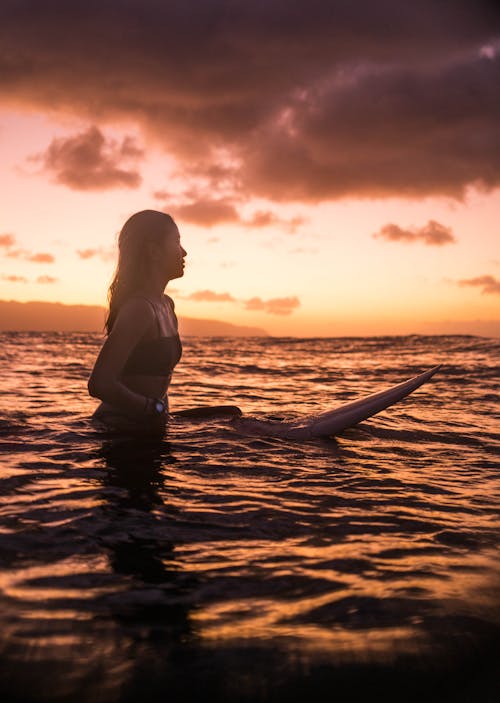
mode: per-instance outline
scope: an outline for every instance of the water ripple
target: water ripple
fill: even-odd
[[[400,381],[446,358],[444,370],[405,402],[331,440],[295,444],[282,439],[243,436],[227,421],[174,420],[164,440],[142,440],[105,436],[87,422],[95,403],[86,395],[85,380],[99,346],[98,335],[5,334],[0,354],[7,365],[0,428],[2,467],[0,475],[0,584],[2,605],[0,651],[19,693],[24,665],[30,664],[32,700],[42,673],[35,662],[41,662],[53,672],[54,700],[85,700],[81,681],[96,681],[91,700],[115,700],[146,662],[161,661],[152,674],[175,688],[174,661],[187,680],[197,676],[206,682],[209,670],[244,672],[237,653],[251,647],[253,663],[261,660],[261,672],[275,683],[281,670],[292,680],[300,668],[394,661],[403,654],[434,666],[451,656],[461,660],[498,635],[500,624],[497,556],[500,510],[498,379],[494,372],[498,342],[466,337],[344,339],[186,340],[183,362],[172,388],[172,409],[194,405],[237,403],[255,417],[295,418]],[[102,661],[113,677],[102,678]]]

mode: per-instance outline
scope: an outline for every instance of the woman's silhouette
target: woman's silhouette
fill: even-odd
[[[173,300],[164,293],[168,282],[183,275],[186,252],[181,245],[179,231],[176,224],[170,215],[155,210],[144,210],[133,215],[127,220],[119,235],[119,259],[108,294],[109,308],[106,324],[107,338],[99,354],[88,383],[89,393],[102,401],[92,418],[112,429],[159,433],[164,431],[168,413],[168,391],[173,369],[180,359],[182,350]]]
[[[108,429],[154,435],[163,434],[168,417],[168,390],[174,368],[183,353],[173,301],[164,291],[169,281],[183,276],[186,251],[181,245],[178,227],[170,215],[155,210],[144,210],[133,215],[127,220],[120,233],[118,242],[119,252],[118,264],[108,294],[109,309],[106,322],[107,338],[99,354],[88,382],[89,393],[102,401],[92,417]],[[242,413],[236,406],[209,406],[178,411],[176,414],[199,418],[221,415],[238,416]]]

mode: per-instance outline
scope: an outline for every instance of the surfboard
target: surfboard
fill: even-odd
[[[330,437],[356,425],[400,401],[424,384],[440,369],[439,365],[403,382],[386,389],[344,404],[336,408],[290,421],[277,421],[242,417],[238,417],[233,421],[239,429],[249,434],[261,436],[273,436],[296,440]]]

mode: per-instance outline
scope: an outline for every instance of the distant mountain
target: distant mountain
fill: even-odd
[[[57,303],[34,301],[24,302],[0,300],[0,331],[81,331],[102,332],[105,319],[105,310],[102,306],[79,305],[68,305]],[[269,336],[268,332],[260,328],[241,326],[221,321],[179,317],[179,328],[182,335],[191,336]]]

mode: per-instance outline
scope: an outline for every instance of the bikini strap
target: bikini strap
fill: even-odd
[[[145,296],[141,295],[138,295],[134,297],[136,297],[145,299],[151,306],[154,312],[155,317],[157,325],[159,336],[163,335],[162,334],[160,323],[157,311],[155,305],[150,299]]]

